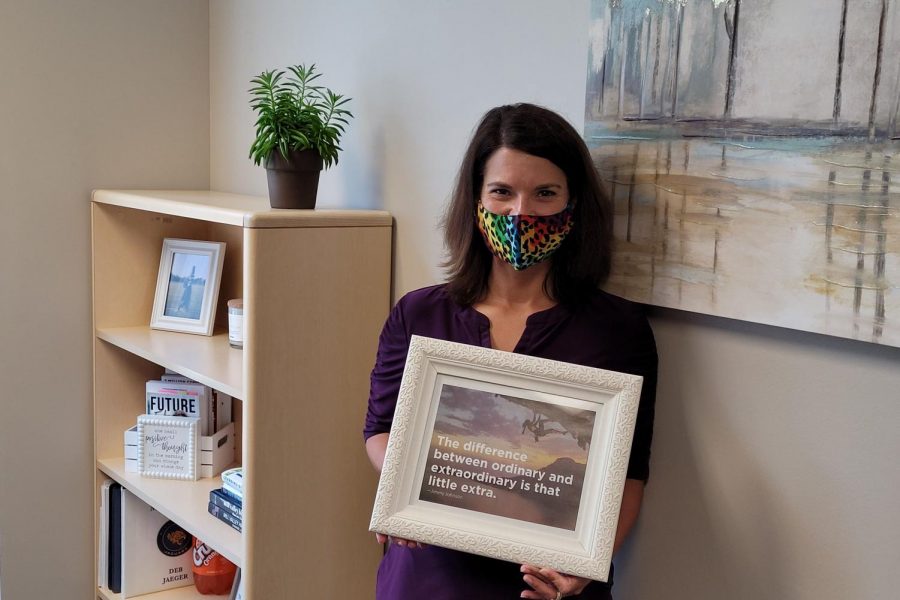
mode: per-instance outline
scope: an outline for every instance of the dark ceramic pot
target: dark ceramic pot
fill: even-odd
[[[324,163],[316,150],[292,151],[286,160],[276,149],[266,161],[267,176],[270,202],[271,208],[292,209],[311,209],[315,208],[319,176]]]

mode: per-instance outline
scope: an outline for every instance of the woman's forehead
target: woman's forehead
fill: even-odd
[[[486,162],[484,172],[484,184],[495,182],[511,183],[514,181],[522,183],[541,182],[537,185],[554,183],[561,185],[566,182],[566,175],[559,167],[549,160],[514,149],[503,147],[493,153]]]

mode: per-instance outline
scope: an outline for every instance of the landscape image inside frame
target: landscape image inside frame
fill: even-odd
[[[200,319],[203,299],[212,257],[207,254],[199,254],[176,252],[173,255],[164,312],[165,316],[196,320]]]
[[[442,387],[419,499],[426,501],[568,530],[575,529],[595,420],[597,412],[444,383]]]

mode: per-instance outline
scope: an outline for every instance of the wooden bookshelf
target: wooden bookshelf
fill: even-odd
[[[365,456],[361,434],[371,369],[380,329],[389,309],[392,217],[380,211],[273,211],[265,198],[205,191],[95,191],[92,203],[94,373],[95,506],[99,511],[99,485],[109,476],[241,567],[248,600],[292,599],[312,581],[341,581],[341,595],[358,599],[374,597],[374,577],[381,551],[367,529],[377,479]],[[124,470],[123,434],[143,411],[145,381],[158,378],[167,367],[234,397],[235,463],[245,466],[244,532],[237,532],[207,513],[208,491],[221,485],[219,478],[187,482],[146,478]],[[227,326],[226,301],[231,298],[245,299],[244,350],[230,348],[226,333],[204,336],[149,329],[149,323],[163,239],[176,238],[226,242],[225,260],[216,314],[216,332],[224,332]],[[178,600],[201,597],[192,586],[145,596],[154,600]],[[97,587],[97,597],[118,600],[121,596]]]

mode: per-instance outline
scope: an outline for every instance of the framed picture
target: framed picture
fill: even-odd
[[[137,455],[138,471],[142,476],[167,479],[194,480],[199,479],[199,419],[187,417],[170,417],[154,415],[140,415],[137,422],[138,434],[138,451]]]
[[[528,563],[601,581],[607,581],[642,383],[642,377],[417,336],[412,337],[370,525],[372,531],[510,561]]]
[[[224,258],[225,244],[221,242],[209,242],[166,238],[163,244],[151,322],[151,328],[206,335],[212,334]]]

